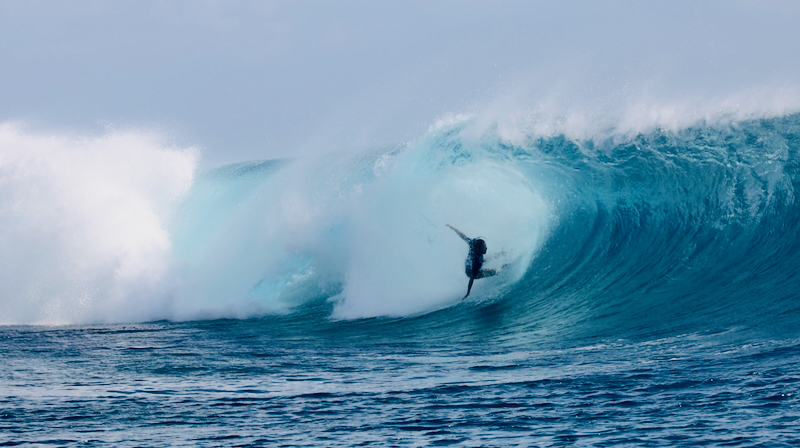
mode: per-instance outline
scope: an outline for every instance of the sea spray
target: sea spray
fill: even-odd
[[[171,237],[167,229],[177,204],[191,186],[197,159],[195,150],[166,147],[150,134],[133,132],[115,132],[92,138],[44,135],[27,132],[17,124],[0,124],[0,298],[3,310],[0,319],[3,324],[144,320],[163,318],[168,299],[162,283],[170,265]]]

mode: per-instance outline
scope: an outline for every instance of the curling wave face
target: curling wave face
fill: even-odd
[[[744,326],[767,326],[793,332],[798,310],[798,210],[794,196],[800,140],[800,115],[643,132],[631,137],[574,138],[518,132],[512,140],[490,125],[476,135],[470,118],[440,125],[414,144],[311,159],[251,162],[221,167],[196,177],[193,151],[161,148],[132,134],[73,144],[30,136],[6,125],[0,162],[0,200],[5,273],[0,299],[9,311],[2,323],[115,321],[284,315],[302,322],[332,323],[371,317],[391,317],[429,327],[434,319],[448,334],[469,335],[470,313],[495,314],[507,338],[676,332]],[[486,240],[490,251],[510,251],[497,265],[510,264],[499,276],[477,281],[469,301],[459,304],[467,286],[462,264],[468,248],[445,224]],[[138,153],[147,163],[116,165],[90,149],[95,145],[112,146],[117,161]],[[120,193],[105,202],[93,196],[110,190]],[[35,158],[18,149],[27,146],[37,147]],[[70,164],[55,163],[69,153]]]
[[[562,194],[547,193],[548,199],[564,205],[559,208],[560,223],[518,286],[516,300],[523,299],[518,315],[541,316],[541,327],[573,336],[651,334],[725,330],[737,327],[761,328],[797,335],[796,320],[800,306],[798,295],[798,207],[795,196],[798,180],[798,151],[800,147],[800,115],[732,123],[722,126],[699,126],[672,132],[657,130],[623,141],[569,141],[561,138],[532,140],[530,149],[537,151],[543,164],[548,162]]]

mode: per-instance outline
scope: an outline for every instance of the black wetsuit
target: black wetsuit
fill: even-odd
[[[484,260],[484,255],[480,253],[477,247],[477,239],[472,239],[468,242],[469,246],[469,253],[467,258],[465,261],[465,272],[468,277],[474,279],[478,279],[483,276],[481,270]]]
[[[447,225],[463,239],[469,246],[469,253],[465,263],[465,272],[469,279],[467,293],[464,298],[469,296],[474,280],[495,275],[499,272],[497,269],[482,269],[484,261],[484,255],[487,250],[486,244],[484,240],[480,238],[472,239],[468,237],[460,231],[449,225]]]

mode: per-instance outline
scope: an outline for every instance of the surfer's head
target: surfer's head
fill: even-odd
[[[476,253],[481,254],[481,255],[486,254],[487,250],[487,246],[484,240],[479,238],[474,241],[474,249]]]

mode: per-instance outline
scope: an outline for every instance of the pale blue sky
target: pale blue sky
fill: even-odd
[[[106,126],[154,128],[181,143],[202,147],[206,164],[287,156],[406,141],[421,136],[439,116],[479,110],[501,96],[519,96],[522,104],[566,86],[575,96],[601,98],[635,94],[642,85],[664,97],[734,94],[742,90],[800,83],[800,1],[670,1],[571,1],[567,2],[501,1],[304,1],[255,2],[233,1],[56,1],[0,0],[0,121],[22,120],[35,129],[101,132]]]

